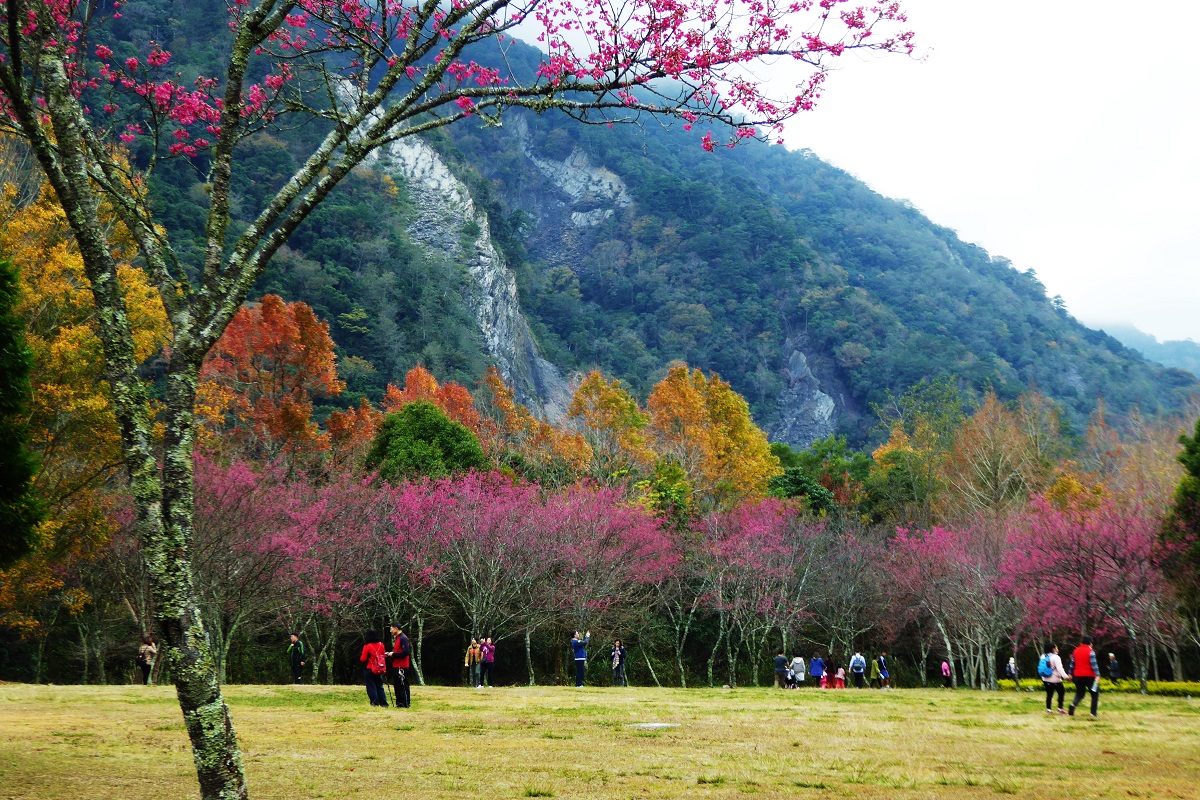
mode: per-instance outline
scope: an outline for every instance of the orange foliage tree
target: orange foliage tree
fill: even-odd
[[[337,377],[334,347],[327,324],[302,302],[285,303],[279,296],[268,294],[257,304],[242,306],[203,363],[197,397],[197,414],[205,426],[204,438],[210,446],[219,433],[227,432],[246,454],[267,457],[320,452],[329,448],[329,439],[312,418],[314,396],[338,396],[345,386]]]
[[[382,402],[385,413],[397,412],[406,404],[420,400],[425,400],[439,407],[451,419],[463,425],[478,435],[481,429],[482,418],[469,391],[459,383],[450,381],[440,385],[434,376],[419,364],[408,371],[402,390],[389,383]]]
[[[702,504],[727,508],[745,499],[764,496],[770,478],[783,472],[778,459],[771,453],[766,435],[753,423],[747,402],[715,374],[707,375],[700,369],[691,370],[683,363],[672,367],[665,378],[652,389],[647,405],[650,416],[649,432],[653,448],[660,456],[669,458],[681,467]]]
[[[480,430],[480,441],[489,457],[529,479],[557,485],[568,484],[583,475],[592,459],[591,449],[583,436],[576,432],[561,430],[533,415],[527,407],[517,402],[512,388],[507,385],[495,367],[489,367],[482,380],[484,405],[487,411]]]

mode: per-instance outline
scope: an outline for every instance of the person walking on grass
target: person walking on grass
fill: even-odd
[[[786,688],[787,682],[787,675],[789,660],[781,649],[774,658],[774,682],[775,688],[779,689]]]
[[[856,651],[849,664],[853,679],[855,688],[860,689],[864,688],[865,684],[865,675],[867,668],[867,662],[864,656],[860,652]]]
[[[303,670],[307,662],[307,654],[305,646],[296,633],[290,634],[290,641],[287,650],[287,654],[294,684],[300,684],[302,681]]]
[[[944,688],[949,689],[953,688],[952,679],[952,671],[948,660],[944,660],[941,665],[941,671],[943,679]]]
[[[360,656],[360,661],[363,665],[363,672],[366,689],[371,705],[386,708],[388,704],[384,687],[384,676],[387,671],[385,649],[378,633],[372,630],[366,633],[363,647]]]
[[[825,664],[819,653],[815,653],[809,663],[809,674],[817,685],[821,688],[825,688]]]
[[[1099,668],[1095,652],[1092,646],[1092,638],[1084,635],[1079,646],[1073,651],[1069,671],[1075,684],[1076,694],[1068,709],[1068,714],[1074,716],[1075,710],[1082,700],[1086,693],[1091,692],[1091,718],[1098,718],[1099,684]]]
[[[1005,667],[1005,673],[1006,677],[1014,682],[1015,689],[1020,692],[1020,683],[1019,670],[1016,662],[1015,657],[1010,657]]]
[[[882,651],[877,660],[880,676],[881,688],[891,690],[890,675],[890,669],[888,664],[886,651]]]
[[[575,668],[575,688],[583,688],[586,672],[586,664],[587,660],[586,647],[590,642],[590,631],[587,631],[582,638],[579,632],[575,631],[570,642],[572,650]]]
[[[472,638],[464,659],[464,665],[467,669],[468,673],[468,679],[472,688],[480,688],[480,666],[482,659],[482,649],[477,639]]]
[[[613,671],[613,686],[626,687],[627,683],[625,675],[626,657],[626,649],[622,644],[620,640],[615,640],[611,653],[611,663]]]
[[[1065,691],[1063,682],[1070,677],[1063,667],[1057,646],[1051,642],[1046,644],[1043,655],[1039,661],[1037,670],[1046,692],[1046,713],[1050,714],[1054,713],[1052,706],[1053,697],[1057,693],[1057,710],[1059,714],[1066,714],[1063,708]]]
[[[480,687],[486,686],[490,688],[494,688],[494,670],[495,654],[496,648],[491,637],[487,637],[481,644],[481,672]]]
[[[397,708],[409,708],[411,703],[410,690],[407,671],[411,668],[411,648],[410,641],[399,624],[393,623],[390,627],[390,632],[392,639],[392,647],[386,654],[388,660],[388,676],[392,684]]]
[[[836,666],[834,681],[834,689],[846,689],[846,670],[840,666]]]
[[[871,659],[868,682],[869,688],[882,689],[882,679],[878,659]]]
[[[1119,662],[1117,660],[1115,654],[1110,652],[1108,655],[1107,667],[1109,680],[1115,684],[1121,680],[1121,675]]]
[[[150,633],[142,636],[142,642],[139,647],[136,662],[140,671],[143,685],[150,685],[150,680],[157,657],[157,648]]]
[[[803,688],[806,675],[806,667],[803,658],[797,653],[793,658],[791,662],[790,667],[795,676],[795,684],[796,688]]]

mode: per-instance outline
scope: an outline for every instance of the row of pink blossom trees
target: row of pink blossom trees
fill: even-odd
[[[197,458],[197,511],[193,558],[201,607],[223,677],[236,643],[282,627],[304,632],[321,678],[332,682],[339,641],[367,624],[400,619],[410,626],[420,681],[426,631],[455,629],[468,636],[523,640],[529,682],[534,683],[533,636],[540,630],[587,629],[624,638],[633,632],[651,678],[687,684],[689,674],[735,685],[740,671],[757,684],[770,653],[814,648],[842,659],[861,646],[900,646],[924,666],[935,653],[952,663],[954,681],[985,688],[997,686],[997,666],[1010,650],[1054,638],[1067,642],[1085,631],[1129,651],[1135,677],[1145,685],[1151,654],[1159,647],[1178,654],[1180,644],[1157,519],[1143,508],[1111,499],[1053,501],[1038,497],[1020,516],[979,517],[967,525],[889,533],[827,525],[791,503],[770,499],[703,516],[681,532],[613,489],[578,485],[553,492],[491,473],[395,485],[346,475],[320,485],[280,473]],[[142,621],[152,615],[134,549],[115,547],[107,565],[115,595]]]

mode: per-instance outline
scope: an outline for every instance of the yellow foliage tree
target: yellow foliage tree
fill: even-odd
[[[626,482],[652,467],[656,457],[648,444],[645,430],[649,422],[649,416],[639,409],[637,402],[623,387],[618,379],[608,380],[596,369],[584,377],[574,393],[567,416],[582,428],[583,435],[592,451],[592,476],[605,483],[614,484]]]
[[[77,609],[85,598],[67,582],[73,565],[94,555],[110,532],[106,505],[98,490],[122,465],[121,443],[102,367],[103,361],[92,293],[63,212],[50,191],[43,191],[30,205],[20,205],[18,188],[5,184],[0,205],[0,248],[20,272],[22,296],[18,311],[26,324],[28,345],[32,352],[30,420],[31,444],[42,460],[35,487],[50,511],[39,532],[40,544],[35,552],[0,576],[0,621],[28,633],[39,633],[46,622],[65,610]],[[147,361],[168,343],[166,316],[158,294],[142,272],[125,261],[117,271],[132,326],[137,359]],[[113,224],[119,249],[128,238],[119,235],[120,226]]]
[[[770,478],[783,472],[778,459],[771,453],[766,435],[753,423],[747,402],[716,374],[707,375],[700,369],[691,370],[683,363],[671,367],[666,377],[655,386],[648,399],[650,441],[654,451],[678,464],[685,472],[698,500],[705,505],[728,507],[746,499],[764,495]]]
[[[527,477],[551,484],[570,483],[585,473],[592,458],[591,447],[578,432],[560,430],[544,420],[539,419],[524,405],[517,402],[512,388],[507,385],[496,368],[490,366],[483,378],[483,404],[487,413],[480,426],[480,441],[489,457]]]

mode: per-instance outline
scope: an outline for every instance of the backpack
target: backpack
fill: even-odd
[[[1038,675],[1043,678],[1048,678],[1053,676],[1054,672],[1050,664],[1048,654],[1044,654],[1039,661],[1037,669]]]
[[[386,673],[387,669],[384,653],[381,649],[371,653],[368,662],[368,668],[373,674],[380,675]]]

